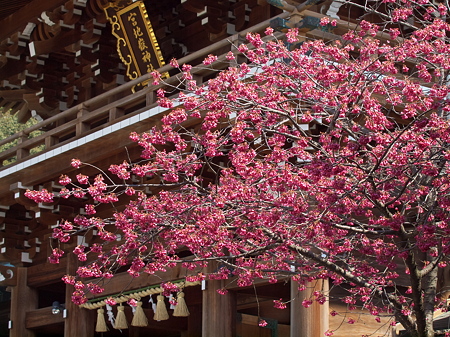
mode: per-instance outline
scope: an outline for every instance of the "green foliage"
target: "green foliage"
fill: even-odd
[[[38,122],[36,119],[32,118],[28,120],[26,124],[19,123],[17,119],[17,115],[11,115],[9,111],[4,113],[0,107],[0,140],[2,140],[17,133],[30,127]],[[17,139],[13,141],[0,146],[0,153],[9,149],[17,145],[18,140]],[[12,163],[16,161],[16,157],[13,157],[3,161],[2,165],[7,165]],[[39,152],[43,150],[43,146],[39,146],[39,147],[31,149],[30,152],[31,154]],[[41,134],[41,131],[34,131],[29,135],[29,139],[35,137]]]

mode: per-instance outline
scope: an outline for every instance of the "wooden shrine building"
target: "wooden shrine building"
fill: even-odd
[[[227,286],[220,281],[210,281],[185,287],[186,300],[190,313],[189,317],[173,317],[159,322],[151,319],[153,312],[148,294],[143,300],[143,309],[149,319],[149,326],[117,330],[108,323],[109,332],[95,333],[97,311],[79,307],[71,302],[72,289],[61,281],[61,276],[74,273],[79,263],[70,253],[58,265],[48,264],[52,227],[62,218],[71,218],[80,212],[84,205],[74,200],[61,199],[50,205],[33,203],[24,196],[26,189],[46,188],[57,193],[59,176],[71,172],[70,160],[75,157],[103,168],[128,156],[133,159],[138,157],[139,151],[127,137],[131,131],[142,132],[157,124],[164,111],[155,104],[157,86],[150,84],[148,72],[155,69],[167,74],[169,82],[176,83],[177,70],[167,64],[176,57],[180,64],[198,65],[209,54],[224,55],[237,44],[243,42],[247,31],[262,32],[270,25],[281,32],[296,25],[305,36],[312,38],[322,37],[326,34],[338,34],[349,27],[337,27],[334,33],[322,31],[318,26],[320,18],[325,15],[338,19],[339,24],[352,25],[349,9],[334,1],[300,0],[156,0],[135,1],[121,0],[0,0],[0,108],[15,115],[22,124],[33,117],[37,122],[30,128],[0,141],[0,145],[12,144],[0,154],[0,336],[23,337],[72,337],[117,336],[189,337],[320,336],[334,324],[328,314],[333,304],[304,309],[300,300],[293,301],[287,310],[273,309],[273,299],[306,297],[313,287],[300,296],[287,279],[274,285],[262,283],[255,288],[241,288],[227,285],[228,295],[218,295],[215,290]],[[141,276],[133,280],[127,273],[117,275],[106,286],[105,295],[138,292],[166,281],[175,281],[183,278],[186,272],[180,267],[163,273]],[[195,72],[196,80],[202,82],[214,76],[214,71],[203,69]],[[258,327],[258,316],[267,317],[268,327]],[[79,242],[75,238],[63,248],[70,252]],[[126,305],[125,312],[130,324],[132,315],[131,308]],[[83,174],[92,175],[95,170],[85,167]],[[96,237],[82,237],[88,245]],[[349,336],[344,327],[339,333],[343,336]]]

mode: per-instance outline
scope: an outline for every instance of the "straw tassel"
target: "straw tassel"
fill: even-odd
[[[153,319],[158,321],[165,320],[169,319],[169,317],[166,306],[164,301],[165,297],[161,295],[159,295],[158,294],[157,299],[156,311]]]
[[[104,313],[105,312],[103,308],[101,308],[97,310],[97,321],[95,331],[98,332],[106,332],[109,330],[106,324]]]
[[[128,325],[126,319],[126,317],[124,311],[125,307],[121,305],[117,307],[118,312],[117,315],[115,322],[115,329],[128,329]]]
[[[146,316],[142,307],[142,302],[138,300],[137,304],[133,319],[131,323],[132,326],[143,327],[147,326],[148,324],[148,320]]]
[[[173,314],[173,316],[180,317],[186,317],[190,315],[187,305],[186,306],[185,296],[184,292],[179,292],[177,296],[177,304],[175,307]]]

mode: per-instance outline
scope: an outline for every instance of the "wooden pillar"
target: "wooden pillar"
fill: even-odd
[[[18,143],[19,147],[16,152],[17,160],[23,159],[28,156],[29,156],[29,149],[24,148],[20,147],[20,144],[24,143],[27,139],[28,141],[28,135],[27,135],[22,131],[20,131],[19,134]]]
[[[45,148],[46,150],[51,148],[59,142],[59,141],[58,137],[52,136],[47,136],[45,139]]]
[[[141,335],[140,333],[140,329],[139,327],[135,327],[131,325],[131,321],[129,321],[128,324],[128,337],[139,337],[144,335],[145,334]]]
[[[312,295],[314,291],[322,291],[326,294],[328,294],[328,280],[317,280],[307,284],[307,289],[299,292],[297,283],[291,281],[291,298],[294,300],[291,302],[290,323],[290,337],[323,337],[325,332],[329,329],[329,303],[328,299],[324,304],[319,304]],[[314,302],[306,309],[302,304],[304,299],[308,300],[310,299]]]
[[[227,337],[232,337],[236,335],[236,297],[234,292],[230,291],[224,295],[218,294],[216,290],[224,288],[224,280],[210,280],[206,282],[206,288],[203,292],[202,313],[202,336]]]
[[[11,314],[10,319],[12,323],[12,327],[10,330],[10,337],[34,337],[35,335],[34,331],[25,328],[25,320],[26,312],[36,309],[38,305],[38,296],[36,290],[27,286],[27,268],[21,267],[17,267],[17,285],[12,287],[11,288]]]
[[[124,115],[124,109],[119,107],[114,107],[109,110],[109,122],[112,122],[118,118]]]
[[[155,91],[149,91],[146,95],[146,106],[149,106],[153,104],[157,101],[157,96]]]
[[[201,337],[202,335],[202,323],[201,319],[202,315],[202,307],[199,305],[192,305],[194,306],[189,306],[190,315],[188,317],[188,329],[186,334],[185,337]]]
[[[76,125],[76,136],[80,136],[82,135],[90,129],[89,125],[81,121],[78,121]],[[85,115],[89,112],[86,106],[83,103],[79,105],[79,109],[77,113],[77,118],[80,118]]]
[[[95,324],[96,312],[95,313],[87,309],[82,309],[72,302],[71,298],[73,291],[73,286],[66,286],[65,305],[67,311],[67,315],[64,326],[64,337],[94,337],[95,333]],[[67,254],[67,274],[74,275],[78,265],[78,261],[74,254]]]

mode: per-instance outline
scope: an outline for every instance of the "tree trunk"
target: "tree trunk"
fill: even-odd
[[[433,320],[435,305],[436,297],[436,293],[438,277],[438,269],[436,266],[431,272],[424,277],[422,282],[424,294],[422,307],[424,312],[425,320],[424,324],[425,326],[425,330],[423,333],[423,337],[434,337]],[[432,264],[435,261],[431,261]]]
[[[412,333],[411,335],[415,337],[435,337],[433,325],[437,282],[438,278],[438,268],[434,267],[429,273],[422,277],[420,281],[422,294],[420,303],[414,302],[414,309],[416,320],[416,328],[417,326],[416,334]],[[434,263],[433,258],[429,259],[430,263]]]

